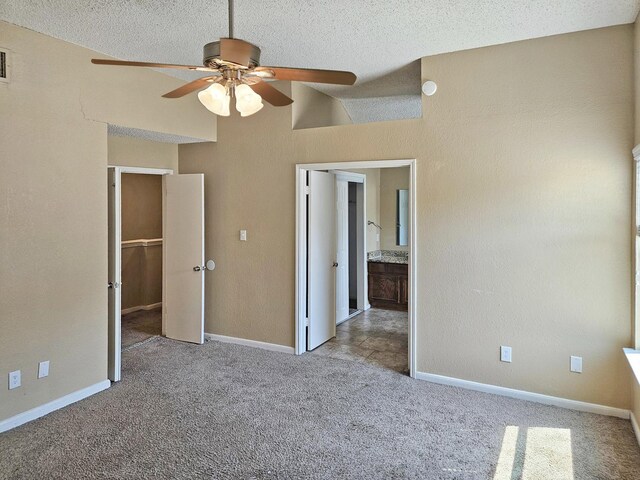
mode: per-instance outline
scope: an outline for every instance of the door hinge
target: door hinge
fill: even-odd
[[[304,193],[305,195],[309,195],[310,193],[310,188],[309,186],[305,186],[304,189]]]
[[[307,316],[305,319],[305,327],[309,327],[309,319]]]

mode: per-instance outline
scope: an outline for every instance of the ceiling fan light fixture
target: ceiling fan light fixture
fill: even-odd
[[[236,108],[242,117],[250,116],[259,111],[263,108],[262,97],[253,91],[249,85],[243,84],[235,86],[236,104]]]
[[[230,116],[230,97],[227,93],[226,87],[219,83],[215,83],[205,89],[199,92],[198,97],[203,106],[215,114],[221,116]]]

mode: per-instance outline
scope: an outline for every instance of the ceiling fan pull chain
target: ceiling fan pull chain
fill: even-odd
[[[233,22],[234,6],[233,0],[228,0],[228,10],[229,30],[229,38],[234,38],[233,26]]]

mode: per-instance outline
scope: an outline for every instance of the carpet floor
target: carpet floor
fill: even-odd
[[[151,337],[161,335],[162,319],[162,312],[160,308],[146,311],[142,310],[121,316],[121,345],[123,349],[130,347]]]
[[[156,337],[123,352],[123,381],[92,397],[0,435],[0,479],[212,478],[219,479],[546,479],[637,479],[640,471],[640,450],[628,421],[543,405],[419,381],[373,365],[313,355],[295,356],[211,341],[200,347]]]

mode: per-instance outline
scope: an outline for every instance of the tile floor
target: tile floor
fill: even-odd
[[[161,335],[161,325],[162,319],[161,312],[161,308],[147,311],[141,310],[121,316],[121,339],[123,349],[157,335]]]
[[[374,364],[408,375],[408,312],[402,312],[372,308],[337,326],[336,337],[315,349],[312,354]]]

